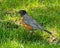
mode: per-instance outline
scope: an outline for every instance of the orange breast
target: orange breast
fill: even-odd
[[[29,30],[32,30],[32,27],[29,25],[25,23],[24,24],[23,18],[23,16],[20,20],[20,22],[22,25],[23,26]]]

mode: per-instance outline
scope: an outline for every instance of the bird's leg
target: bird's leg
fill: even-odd
[[[30,30],[30,34],[34,35],[34,33],[35,35],[34,30]]]

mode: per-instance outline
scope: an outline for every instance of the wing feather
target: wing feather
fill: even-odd
[[[33,27],[33,29],[42,29],[42,28],[39,23],[34,20],[31,16],[25,15],[24,18],[24,22],[29,25]]]

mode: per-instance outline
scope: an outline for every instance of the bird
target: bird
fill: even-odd
[[[31,17],[33,16],[28,15],[28,12],[27,14],[26,10],[20,10],[19,13],[21,17],[20,20],[21,25],[25,27],[27,29],[31,31],[36,30],[41,30],[48,33],[48,34],[52,35],[52,32],[49,31],[43,28],[36,20]]]

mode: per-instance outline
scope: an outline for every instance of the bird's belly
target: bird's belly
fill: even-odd
[[[20,21],[21,25],[25,27],[26,29],[31,30],[32,30],[32,26],[29,25],[25,23],[24,22],[22,19]]]
[[[24,23],[22,25],[29,30],[32,30],[32,27],[31,26]]]

